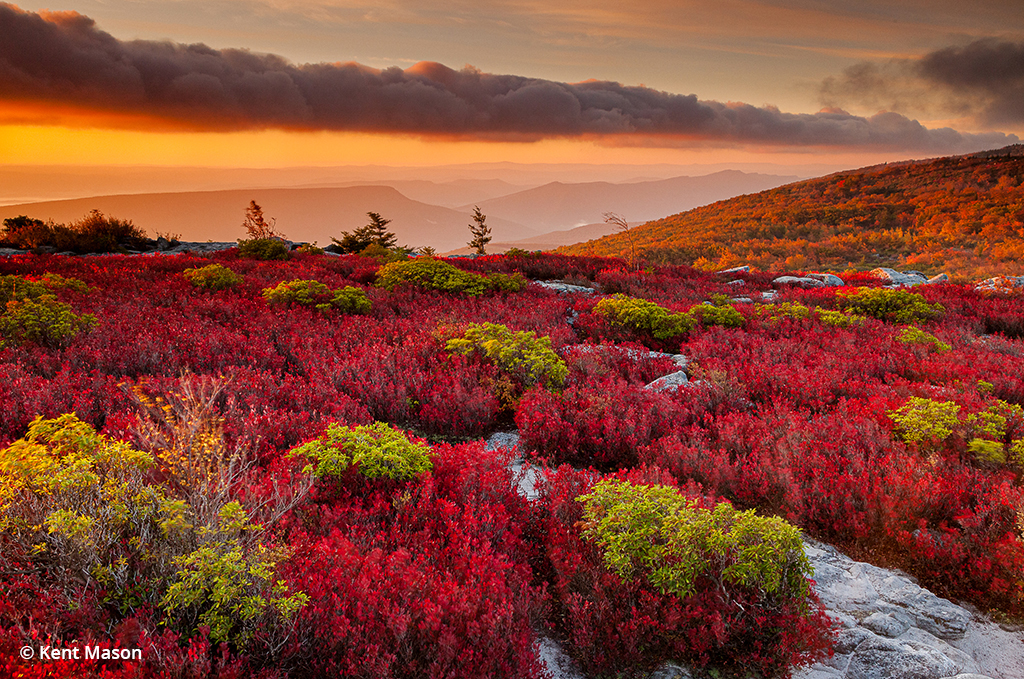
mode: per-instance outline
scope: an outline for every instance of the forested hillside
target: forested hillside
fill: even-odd
[[[976,279],[997,273],[1024,273],[1024,149],[1018,145],[995,152],[871,167],[800,182],[755,194],[745,195],[647,223],[626,234],[621,233],[559,250],[565,253],[630,256],[631,244],[637,256],[650,263],[683,263],[711,269],[745,263],[763,269],[866,269],[881,266],[909,267],[929,273],[946,272]]]

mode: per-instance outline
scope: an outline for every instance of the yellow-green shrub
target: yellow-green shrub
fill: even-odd
[[[93,585],[106,591],[106,601],[124,612],[146,603],[162,609],[179,629],[191,635],[199,624],[217,623],[219,640],[243,643],[258,614],[296,610],[304,601],[302,594],[289,595],[271,577],[283,553],[266,549],[260,540],[264,528],[253,524],[238,501],[223,502],[222,494],[213,491],[218,483],[229,488],[240,481],[235,465],[228,470],[229,477],[200,488],[201,476],[225,471],[200,451],[192,455],[193,474],[181,473],[184,463],[179,454],[161,450],[159,456],[102,435],[70,413],[53,419],[35,418],[25,436],[0,452],[0,531],[61,587],[70,590]],[[230,572],[230,565],[245,562],[246,573]],[[221,580],[205,579],[215,566]],[[196,571],[204,574],[203,582],[195,580]]]
[[[461,338],[450,339],[445,346],[448,351],[465,355],[480,352],[500,369],[513,375],[525,386],[541,383],[550,388],[561,387],[569,372],[565,363],[551,348],[551,339],[546,336],[538,338],[534,332],[514,332],[504,325],[485,323],[470,325]]]
[[[888,416],[896,424],[896,432],[903,441],[911,443],[941,442],[948,438],[961,424],[959,414],[961,406],[951,401],[942,402],[920,397],[911,397],[906,404],[894,411],[889,411]]]
[[[936,318],[942,315],[945,310],[940,304],[930,305],[922,295],[901,289],[879,288],[859,288],[856,292],[848,291],[838,291],[836,297],[841,308],[857,314],[868,316],[885,321],[910,324]]]
[[[644,578],[663,592],[685,597],[693,593],[695,582],[703,575],[773,594],[784,594],[805,599],[809,593],[807,577],[813,572],[803,550],[800,530],[778,517],[759,517],[752,510],[740,512],[723,502],[710,511],[672,487],[659,485],[637,485],[621,480],[604,480],[593,486],[590,493],[576,499],[584,505],[583,536],[603,549],[606,567],[625,579]]]
[[[951,350],[951,346],[947,343],[943,342],[934,336],[914,326],[906,326],[897,337],[899,341],[905,344],[913,344],[928,345],[932,347],[936,353],[944,353]]]
[[[28,343],[34,343],[50,347],[65,347],[78,333],[87,331],[96,325],[97,320],[94,316],[86,314],[75,314],[68,305],[58,302],[53,295],[45,294],[36,298],[28,297],[7,301],[4,313],[0,315],[0,346],[7,344],[20,345]]]
[[[809,318],[811,310],[807,307],[796,302],[786,302],[778,304],[765,304],[755,306],[755,312],[761,317],[765,317],[773,322],[777,322],[785,318],[796,319],[800,319]]]
[[[362,290],[352,286],[332,290],[327,285],[315,280],[295,280],[279,283],[276,287],[264,289],[261,293],[269,304],[280,306],[298,305],[303,306],[313,306],[323,312],[334,310],[354,314],[364,314],[370,311],[371,303]]]
[[[412,260],[392,262],[384,265],[377,271],[377,285],[390,291],[401,285],[410,285],[449,292],[460,292],[475,296],[491,290],[512,291],[521,291],[527,282],[518,273],[513,275],[495,274],[484,276],[459,269],[448,263],[431,257],[421,257]]]
[[[718,306],[707,304],[701,304],[693,307],[688,312],[690,316],[697,320],[704,326],[719,326],[729,328],[737,328],[743,326],[745,322],[745,318],[735,307],[730,305]]]
[[[301,456],[312,461],[303,471],[318,478],[331,477],[340,478],[352,467],[365,478],[376,479],[384,478],[401,481],[411,480],[432,469],[430,445],[411,440],[402,432],[383,422],[352,427],[335,424],[330,425],[321,437],[291,450],[288,455],[292,457]]]
[[[276,238],[255,238],[246,240],[238,239],[239,256],[243,258],[260,260],[264,261],[271,260],[287,260],[289,257],[289,249],[286,243]]]
[[[866,317],[854,314],[848,311],[839,311],[824,309],[816,306],[815,310],[816,316],[822,324],[834,327],[840,327],[844,328],[854,324],[861,323]]]
[[[683,313],[672,313],[667,309],[649,301],[619,294],[612,297],[603,299],[594,307],[594,312],[605,317],[611,324],[651,335],[654,339],[665,340],[690,333],[694,326],[693,317]]]
[[[183,277],[196,287],[213,290],[221,290],[233,287],[241,283],[243,278],[230,269],[219,264],[211,264],[205,267],[185,269],[182,273]]]

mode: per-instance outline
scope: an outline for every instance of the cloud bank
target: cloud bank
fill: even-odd
[[[966,118],[979,127],[1016,126],[1024,125],[1024,43],[984,39],[962,46],[939,49],[914,60],[901,59],[883,63],[861,62],[845,70],[841,76],[826,79],[821,88],[821,99],[827,105],[839,106],[860,105],[913,113],[950,114]]]
[[[74,12],[30,13],[0,2],[0,113],[4,105],[85,111],[146,121],[148,126],[196,130],[346,130],[460,138],[531,141],[547,138],[594,138],[616,144],[662,145],[703,144],[868,148],[953,152],[990,148],[1016,142],[1016,136],[994,132],[976,136],[946,128],[931,130],[896,112],[861,118],[834,108],[814,114],[788,114],[773,107],[699,100],[695,95],[681,95],[605,81],[565,83],[519,76],[484,73],[470,67],[457,71],[437,63],[423,62],[404,70],[396,67],[378,70],[354,63],[294,64],[279,56],[165,41],[121,41],[98,29],[92,19]]]

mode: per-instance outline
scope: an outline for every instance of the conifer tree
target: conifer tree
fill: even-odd
[[[470,224],[469,228],[473,238],[468,244],[470,247],[475,249],[476,254],[482,255],[486,254],[485,247],[491,240],[490,234],[492,230],[485,223],[486,217],[481,211],[479,207],[475,205],[473,216],[474,224]]]

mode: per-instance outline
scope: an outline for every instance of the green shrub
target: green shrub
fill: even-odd
[[[951,346],[947,343],[941,341],[934,336],[914,326],[906,326],[897,338],[901,342],[907,344],[912,344],[929,345],[938,353],[944,353],[951,351]]]
[[[719,326],[729,328],[736,328],[744,326],[746,318],[732,305],[716,306],[709,304],[701,304],[695,306],[688,311],[689,315],[698,320],[704,326]]]
[[[182,273],[183,277],[196,287],[212,290],[221,290],[234,287],[242,282],[243,278],[230,269],[219,264],[211,264],[205,267],[185,269]]]
[[[325,252],[323,248],[318,247],[317,243],[314,241],[312,244],[308,243],[304,243],[299,246],[296,251],[304,254],[321,255]]]
[[[259,540],[265,528],[253,523],[238,501],[225,501],[225,492],[239,488],[239,467],[225,459],[223,437],[189,417],[174,418],[181,430],[156,455],[102,435],[70,413],[51,419],[35,418],[24,437],[0,452],[0,534],[18,545],[40,571],[69,591],[89,585],[103,590],[106,602],[126,615],[143,604],[163,611],[176,628],[190,636],[206,623],[218,640],[244,644],[259,619],[288,617],[306,602],[304,593],[289,594],[273,574],[286,552],[266,548]],[[163,400],[157,404],[164,413],[176,413],[176,404]]]
[[[594,312],[605,317],[611,324],[648,334],[657,340],[665,340],[688,333],[694,328],[694,319],[686,314],[670,312],[665,308],[646,300],[634,298],[618,293],[614,297],[602,299],[594,308]]]
[[[371,303],[362,290],[348,285],[341,289],[332,290],[327,285],[315,280],[294,280],[280,283],[275,287],[264,289],[262,293],[268,304],[287,307],[292,305],[313,306],[324,313],[333,310],[355,314],[364,314],[370,311]]]
[[[764,304],[755,306],[755,312],[758,316],[767,318],[773,322],[778,322],[785,318],[794,319],[804,319],[810,317],[810,308],[796,302],[786,302],[778,304]]]
[[[308,603],[309,597],[302,591],[290,594],[285,581],[275,579],[279,563],[289,555],[286,549],[271,549],[261,545],[246,553],[238,544],[218,547],[203,546],[189,554],[174,558],[174,564],[180,568],[172,577],[172,581],[160,603],[161,609],[188,620],[185,626],[193,629],[203,625],[209,628],[209,638],[213,643],[230,642],[245,646],[258,622],[272,612],[287,620]]]
[[[6,303],[6,310],[0,317],[0,347],[7,344],[20,345],[32,343],[50,347],[65,347],[78,333],[87,331],[96,325],[97,320],[94,316],[86,314],[76,315],[69,306],[59,302],[51,295],[45,294],[36,298],[14,299]]]
[[[36,299],[62,289],[67,289],[82,293],[87,293],[91,290],[83,281],[73,278],[66,278],[56,273],[46,273],[37,280],[30,280],[20,276],[10,275],[0,276],[0,303],[5,304],[10,300]]]
[[[855,292],[838,292],[837,297],[840,307],[857,314],[868,316],[884,321],[908,324],[920,322],[941,316],[945,310],[941,305],[929,305],[922,295],[901,289],[877,288],[860,288]]]
[[[693,593],[696,581],[703,576],[773,594],[807,599],[810,590],[807,578],[813,573],[802,547],[800,530],[778,517],[759,517],[752,510],[741,512],[723,502],[710,511],[672,487],[659,485],[637,485],[621,480],[604,480],[594,485],[589,494],[577,498],[584,506],[583,536],[602,548],[606,567],[628,581],[643,578],[664,593],[684,598]]]
[[[286,243],[276,238],[255,238],[246,240],[238,239],[239,256],[248,259],[254,259],[263,261],[274,260],[287,260],[289,256],[289,249]]]
[[[462,337],[449,340],[445,346],[448,351],[465,355],[480,352],[500,369],[513,375],[526,387],[540,382],[551,389],[562,386],[569,371],[565,363],[551,348],[551,339],[546,336],[538,338],[534,332],[514,332],[504,325],[485,323],[470,325]]]
[[[821,323],[828,326],[845,328],[855,324],[861,323],[865,317],[851,313],[847,311],[839,311],[824,309],[819,307],[815,309],[816,316]]]
[[[302,472],[320,478],[329,477],[340,478],[352,467],[361,475],[370,479],[384,478],[401,481],[411,480],[432,469],[430,445],[412,441],[402,432],[383,422],[373,424],[351,427],[332,424],[320,438],[293,449],[287,454],[291,457],[301,456],[313,461]]]
[[[413,260],[393,262],[382,266],[377,273],[377,285],[390,291],[401,285],[411,285],[448,292],[460,292],[475,296],[491,290],[519,291],[525,287],[525,280],[518,274],[509,275],[495,274],[484,276],[462,270],[438,259],[422,257]]]
[[[520,292],[526,287],[527,281],[521,274],[517,273],[510,274],[490,273],[486,277],[490,289],[497,291],[510,292]]]
[[[941,442],[950,437],[961,424],[959,413],[961,408],[957,403],[950,401],[943,402],[919,397],[911,397],[906,404],[894,411],[888,413],[889,418],[895,423],[897,433],[902,440],[909,443]]]

